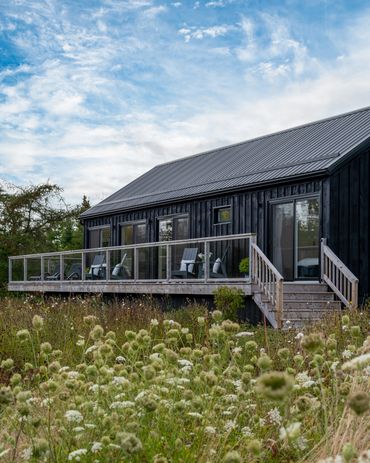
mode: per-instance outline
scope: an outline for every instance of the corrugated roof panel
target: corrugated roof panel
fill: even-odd
[[[160,202],[175,200],[201,194],[251,185],[273,180],[279,180],[297,175],[322,171],[328,168],[345,154],[353,149],[366,138],[370,138],[370,106],[359,110],[254,139],[191,156],[157,166],[87,211],[81,217],[87,217],[135,207],[150,205]]]

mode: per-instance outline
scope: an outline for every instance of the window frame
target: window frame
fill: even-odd
[[[148,233],[147,220],[135,220],[131,221],[121,222],[118,223],[119,229],[119,240],[120,246],[125,246],[125,245],[129,246],[126,244],[122,243],[122,228],[126,226],[132,226],[133,228],[133,243],[131,244],[139,244],[141,243],[136,243],[134,229],[135,231],[135,225],[145,225],[145,239],[144,243],[148,243]]]
[[[171,220],[172,222],[172,234],[174,230],[173,221],[175,219],[177,219],[186,218],[188,222],[188,226],[187,230],[188,238],[186,239],[190,239],[190,229],[191,231],[190,222],[190,214],[188,213],[179,213],[177,214],[169,214],[156,217],[156,238],[159,243],[159,225],[160,221],[165,220]],[[171,237],[173,238],[169,241],[175,241],[178,239]]]
[[[215,226],[217,226],[228,225],[232,223],[232,208],[231,204],[227,204],[225,205],[215,206],[212,208],[213,224]],[[230,219],[227,221],[219,221],[219,211],[223,209],[229,209],[230,213]]]
[[[88,227],[88,242],[89,248],[87,249],[96,249],[101,248],[110,247],[112,243],[112,228],[110,224],[106,225],[104,225],[94,226]],[[96,248],[91,248],[90,245],[90,232],[93,231],[99,231],[99,246]],[[103,230],[106,230],[109,229],[110,236],[109,237],[109,244],[106,246],[102,246],[102,234]]]

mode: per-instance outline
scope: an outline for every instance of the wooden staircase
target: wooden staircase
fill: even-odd
[[[283,328],[290,326],[298,328],[303,326],[304,324],[318,321],[328,314],[341,310],[342,303],[336,299],[335,295],[324,282],[307,283],[293,282],[291,283],[283,282],[283,314],[281,324]],[[266,296],[260,293],[255,293],[253,298],[273,327],[277,327],[277,310],[273,306]]]
[[[343,304],[347,307],[357,307],[358,291],[358,280],[350,271],[335,255],[326,244],[324,239],[321,246],[321,260],[322,264],[321,273],[323,282],[285,282],[282,276],[256,244],[252,242],[251,249],[252,264],[251,273],[253,285],[253,299],[271,325],[275,328],[285,328],[289,326],[298,328],[307,323],[318,321],[328,314],[336,311],[340,311]]]

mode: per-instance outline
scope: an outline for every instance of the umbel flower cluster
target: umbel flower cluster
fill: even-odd
[[[343,317],[342,343],[344,350],[339,350],[337,335],[286,333],[287,344],[270,351],[271,346],[260,345],[255,341],[253,332],[245,331],[235,322],[224,320],[221,312],[215,311],[210,318],[199,317],[197,340],[189,329],[172,320],[152,320],[149,329],[127,330],[119,343],[113,331],[105,332],[93,316],[85,317],[89,335],[79,336],[80,363],[72,365],[62,364],[63,352],[43,340],[43,318],[35,315],[32,329],[18,331],[15,341],[25,350],[33,352],[33,360],[17,367],[11,358],[1,360],[1,371],[7,373],[8,382],[0,387],[0,461],[59,462],[157,462],[221,462],[225,463],[306,461],[325,435],[332,435],[340,417],[350,417],[354,429],[368,426],[369,410],[370,344],[357,326],[350,326],[349,317]],[[370,463],[368,448],[356,448],[356,442],[345,442],[334,456],[327,453],[325,461]]]

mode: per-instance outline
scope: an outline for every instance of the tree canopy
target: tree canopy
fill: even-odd
[[[87,196],[83,196],[81,204],[77,206],[69,206],[65,201],[62,195],[63,190],[59,186],[48,183],[23,187],[7,184],[0,185],[0,285],[7,281],[8,256],[22,254],[73,249],[79,249],[83,247],[83,230],[79,220],[79,215],[90,206]]]

